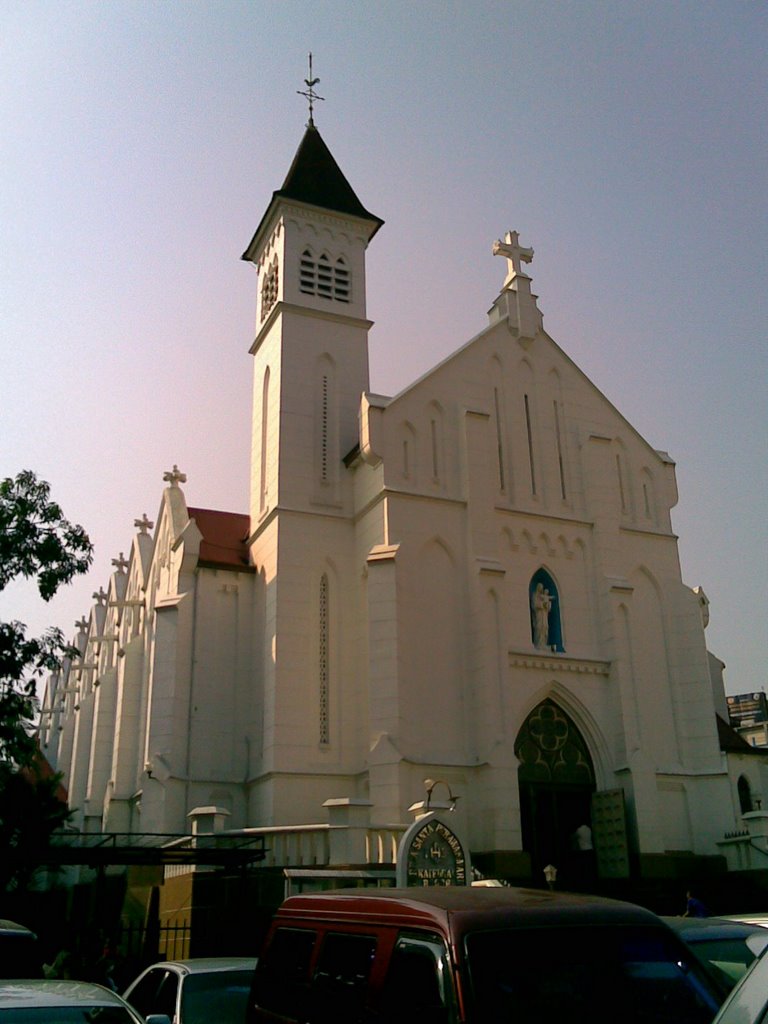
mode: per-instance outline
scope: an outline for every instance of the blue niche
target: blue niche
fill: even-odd
[[[540,569],[532,576],[529,586],[529,602],[533,645],[538,649],[559,652],[563,652],[560,599],[556,584],[550,574],[545,569]]]

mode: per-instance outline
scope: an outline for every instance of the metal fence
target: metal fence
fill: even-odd
[[[147,964],[158,961],[183,959],[190,956],[191,926],[189,920],[165,925],[152,924],[124,923],[120,925],[115,938],[115,946],[121,958],[135,964]]]

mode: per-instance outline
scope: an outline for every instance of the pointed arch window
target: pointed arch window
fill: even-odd
[[[519,761],[518,774],[519,780],[534,783],[559,783],[582,784],[594,789],[595,775],[593,763],[587,746],[580,732],[569,716],[551,698],[546,698],[530,714],[521,728],[515,743],[515,754]]]
[[[740,775],[737,785],[737,787],[741,814],[751,813],[754,809],[752,795],[750,784],[746,776]]]
[[[556,652],[564,652],[562,632],[561,603],[557,587],[552,577],[545,569],[541,568],[532,576],[529,586],[529,600],[531,623],[531,633],[534,646],[538,649]]]

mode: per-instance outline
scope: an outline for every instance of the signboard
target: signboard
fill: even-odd
[[[453,830],[433,812],[418,819],[405,833],[398,847],[397,862],[397,886],[464,886],[470,884],[471,874],[469,859],[463,844]]]
[[[756,693],[741,694],[727,697],[728,712],[731,724],[735,726],[741,726],[752,725],[768,721],[768,701],[764,692],[754,692]]]

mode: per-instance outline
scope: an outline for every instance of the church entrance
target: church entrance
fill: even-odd
[[[558,888],[587,889],[594,876],[594,854],[590,834],[583,826],[591,827],[591,799],[595,789],[594,769],[586,743],[572,720],[555,702],[547,698],[531,712],[519,732],[514,750],[520,763],[518,770],[523,848],[531,857],[532,881],[538,885],[544,880],[543,869],[550,864],[556,867]]]

